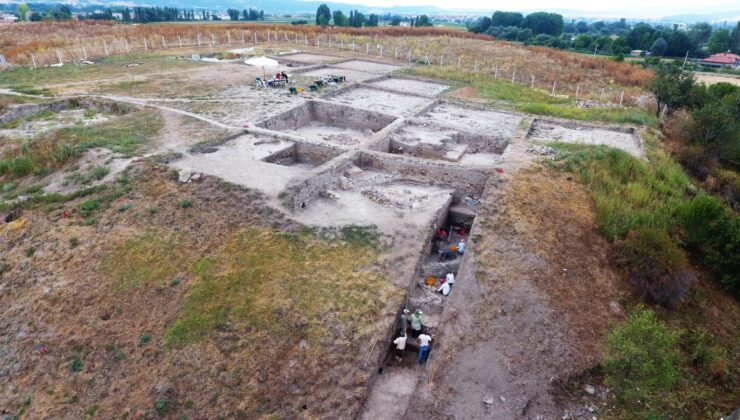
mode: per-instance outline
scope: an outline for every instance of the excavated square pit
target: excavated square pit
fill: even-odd
[[[278,151],[262,159],[265,162],[279,165],[297,167],[307,169],[312,169],[340,155],[342,151],[335,148],[306,143],[296,143],[289,147]]]
[[[497,162],[508,144],[507,140],[499,137],[470,133],[435,124],[423,119],[411,119],[387,136],[387,149],[389,153],[409,155],[427,159],[433,159],[475,165],[489,165]]]
[[[390,115],[405,116],[411,116],[417,113],[426,107],[432,104],[433,100],[429,98],[419,96],[396,93],[365,87],[357,87],[345,90],[331,97],[331,100],[342,104],[372,111],[385,113]]]
[[[368,72],[378,74],[387,74],[402,68],[401,66],[363,60],[351,60],[334,64],[331,66],[338,68]]]
[[[420,116],[432,122],[442,126],[474,134],[484,135],[505,141],[509,141],[513,137],[514,133],[523,119],[523,116],[510,113],[453,104],[442,102]]]
[[[643,150],[640,138],[635,132],[633,128],[605,128],[565,122],[559,123],[538,119],[533,122],[527,138],[532,141],[539,142],[557,142],[593,145],[603,145],[620,149],[637,157],[643,157]]]
[[[395,91],[401,93],[405,93],[426,96],[437,96],[451,86],[447,85],[415,79],[399,77],[391,77],[388,78],[368,83],[369,86]]]
[[[340,57],[307,53],[298,53],[294,54],[287,54],[281,55],[277,57],[279,61],[287,61],[304,63],[309,64],[321,64],[328,63],[340,60],[342,58]]]
[[[394,121],[394,117],[379,113],[321,101],[309,101],[284,113],[258,124],[259,127],[289,133],[304,138],[336,145],[356,146],[368,143],[372,138],[373,134],[381,130]]]
[[[247,134],[235,138],[220,145],[205,148],[202,152],[191,152],[183,154],[181,158],[170,163],[170,165],[182,171],[197,172],[218,177],[229,182],[258,190],[274,197],[288,184],[290,180],[306,173],[310,168],[299,166],[288,166],[265,162],[266,158],[294,148],[296,143],[269,136]]]

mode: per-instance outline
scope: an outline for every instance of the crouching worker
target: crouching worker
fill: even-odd
[[[431,336],[426,334],[422,334],[416,339],[419,344],[419,351],[418,355],[417,362],[420,366],[424,361],[425,362],[428,356],[429,352],[429,344],[432,340]]]
[[[402,359],[405,348],[407,337],[403,332],[402,335],[396,338],[393,342],[396,345],[395,354],[396,359],[400,362]]]

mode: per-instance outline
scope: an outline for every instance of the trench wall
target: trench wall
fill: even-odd
[[[258,124],[259,127],[274,130],[287,130],[296,129],[308,125],[314,121],[340,128],[350,128],[360,130],[368,129],[377,132],[395,120],[395,117],[333,103],[314,100],[292,109]]]
[[[369,168],[383,172],[391,173],[407,179],[411,179],[424,184],[454,189],[453,197],[455,203],[467,196],[480,197],[490,174],[482,169],[474,169],[438,162],[431,162],[420,159],[369,152],[358,152],[357,165],[363,168]]]

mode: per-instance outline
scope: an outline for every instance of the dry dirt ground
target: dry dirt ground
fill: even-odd
[[[284,234],[299,233],[302,227],[262,204],[259,194],[239,189],[209,176],[198,183],[180,184],[170,169],[141,162],[128,171],[131,188],[99,212],[96,226],[82,226],[77,205],[87,198],[72,201],[48,213],[41,209],[22,212],[13,228],[0,232],[3,268],[0,314],[2,352],[0,356],[0,414],[30,418],[129,418],[156,417],[156,400],[166,400],[167,412],[194,418],[254,418],[271,413],[281,418],[338,418],[357,411],[367,391],[368,371],[360,369],[367,353],[366,344],[390,323],[398,301],[382,293],[386,285],[374,284],[384,309],[369,313],[360,330],[343,330],[342,325],[355,325],[348,320],[326,321],[336,332],[332,341],[316,341],[292,331],[277,337],[227,324],[219,326],[207,339],[185,346],[164,346],[161,339],[180,312],[183,298],[195,280],[184,267],[174,267],[176,283],[164,275],[152,284],[122,289],[111,273],[109,255],[128,239],[148,235],[186,243],[172,250],[185,253],[188,260],[216,255],[234,232],[258,228],[273,229]],[[391,260],[383,255],[377,260],[380,274],[403,272],[404,258],[397,255]],[[78,373],[70,367],[75,354],[83,364]],[[192,208],[184,208],[180,203],[185,199],[192,200]],[[142,256],[146,268],[153,263]],[[385,282],[376,275],[374,282]]]
[[[738,76],[707,73],[695,73],[695,76],[698,81],[710,85],[718,83],[728,83],[736,85],[740,85],[740,77]]]

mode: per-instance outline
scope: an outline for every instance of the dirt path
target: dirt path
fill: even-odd
[[[155,104],[153,100],[143,99],[123,96],[111,95],[85,95],[88,96],[127,103],[142,106],[148,106],[169,112],[193,118],[207,123],[223,129],[234,130],[238,130],[242,128],[236,126],[225,124],[213,119],[194,113],[166,106]]]

